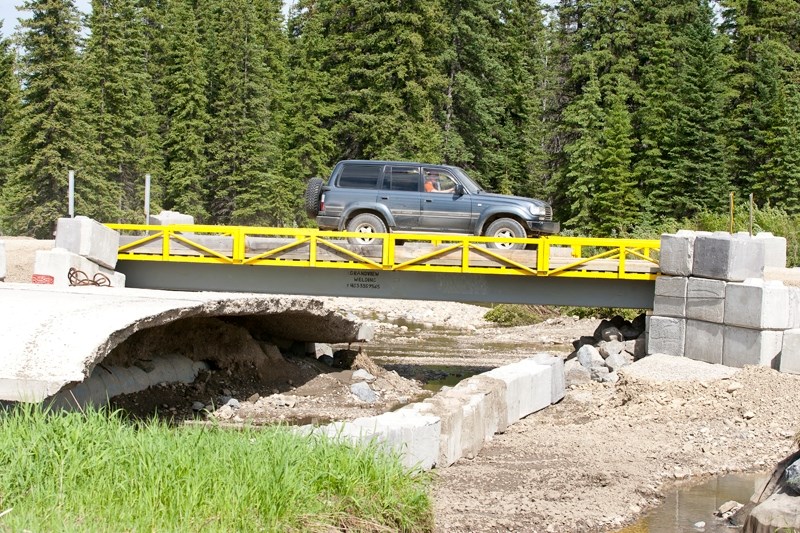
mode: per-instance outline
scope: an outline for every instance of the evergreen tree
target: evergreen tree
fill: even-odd
[[[134,0],[93,0],[89,25],[91,33],[86,52],[87,91],[89,95],[90,113],[96,125],[98,154],[96,171],[115,187],[115,200],[119,206],[119,218],[128,221],[140,221],[143,208],[145,174],[151,173],[156,183],[163,173],[160,152],[161,141],[157,131],[159,122],[152,99],[151,82],[147,69],[147,53],[148,49],[141,10]],[[159,203],[159,198],[152,198],[152,202]]]
[[[205,66],[194,11],[189,0],[170,0],[165,26],[169,40],[166,44],[163,85],[163,92],[170,96],[164,100],[166,119],[164,154],[165,166],[164,189],[164,207],[192,215],[197,223],[206,221],[208,216],[204,203],[206,193],[204,180],[206,175],[205,136],[208,131]]]
[[[78,14],[72,0],[26,0],[21,10],[30,12],[30,17],[21,19],[22,32],[21,39],[22,54],[20,64],[23,105],[14,132],[16,169],[10,176],[3,190],[3,228],[9,232],[51,239],[57,218],[67,215],[68,170],[76,169],[76,213],[103,219],[110,212],[104,183],[85,168],[91,157],[86,148],[91,142],[91,130],[84,120],[83,98],[78,83],[80,76],[78,53],[79,35]]]
[[[640,202],[641,198],[637,195],[636,183],[632,172],[632,165],[634,140],[630,117],[622,88],[620,88],[611,95],[602,133],[603,145],[598,155],[598,166],[596,194],[592,200],[592,208],[595,214],[591,222],[592,234],[599,236],[613,236],[622,234],[634,226],[638,219]]]
[[[13,142],[12,131],[17,119],[20,105],[19,94],[19,87],[15,72],[15,55],[11,49],[9,40],[0,38],[0,190],[5,183],[14,166],[12,159],[11,147]],[[0,21],[0,31],[2,28],[2,21]]]
[[[270,64],[267,39],[279,39],[275,26],[267,27],[263,11],[267,7],[270,20],[280,20],[279,1],[265,0],[256,4],[245,0],[218,1],[201,13],[212,19],[203,21],[205,36],[214,35],[215,48],[210,49],[209,64],[211,129],[213,133],[209,143],[209,211],[215,223],[258,224],[268,225],[281,224],[294,217],[284,207],[285,201],[278,173],[280,169],[279,150],[281,139],[281,126],[274,113],[273,99],[281,99],[279,65]]]

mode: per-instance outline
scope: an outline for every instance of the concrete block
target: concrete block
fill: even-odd
[[[87,217],[79,216],[74,218],[60,218],[57,223],[55,247],[64,249],[87,258],[95,263],[107,268],[113,269],[116,264],[119,245],[119,233]]]
[[[692,275],[696,277],[708,278],[729,281],[742,281],[748,278],[762,277],[764,272],[765,254],[764,239],[755,239],[746,234],[731,235],[726,232],[716,232],[710,235],[700,235],[695,239]]]
[[[691,359],[714,364],[723,364],[723,349],[724,325],[694,320],[686,320],[686,327],[684,355]]]
[[[779,368],[780,371],[794,374],[800,374],[800,328],[798,328],[784,331]]]
[[[657,316],[647,316],[647,345],[646,349],[648,354],[659,353],[676,356],[683,356],[684,354],[686,327],[686,320],[682,318],[665,317]]]
[[[461,402],[456,397],[450,397],[439,394],[422,402],[407,405],[401,409],[409,409],[419,413],[438,417],[440,421],[440,436],[439,449],[436,464],[440,468],[452,465],[462,457],[462,449],[463,413]]]
[[[36,250],[34,265],[34,277],[40,279],[46,279],[48,283],[58,287],[70,287],[69,274],[70,269],[74,268],[85,274],[86,279],[106,282],[100,278],[94,278],[98,274],[102,274],[109,279],[111,287],[125,287],[125,275],[103,267],[82,256],[61,248],[54,248],[50,250]]]
[[[159,214],[153,215],[151,214],[149,218],[149,225],[194,225],[194,220],[193,216],[174,211],[162,210]]]
[[[724,329],[723,365],[740,368],[746,365],[754,365],[765,366],[778,369],[780,365],[784,331],[759,330],[726,325]]]
[[[504,383],[499,380],[474,376],[460,382],[452,389],[439,393],[448,398],[455,398],[460,402],[462,412],[461,457],[474,457],[482,448],[484,443],[492,439],[495,433],[505,431],[507,418],[505,400]]]
[[[655,295],[677,298],[686,298],[687,294],[689,278],[681,276],[671,276],[661,275],[656,278],[655,289]]]
[[[765,267],[778,268],[785,268],[787,255],[787,242],[785,238],[776,236],[769,232],[760,232],[755,235],[755,239],[763,240],[765,252]]]
[[[516,363],[496,368],[482,374],[482,376],[499,380],[505,384],[504,388],[506,411],[506,427],[511,425],[528,415],[551,405],[552,389],[552,367],[548,365],[540,365],[531,359],[527,359]]]
[[[662,234],[660,245],[660,259],[659,257],[660,270],[662,274],[674,276],[687,276],[692,275],[694,248],[697,233],[686,230],[682,230],[674,234]]]
[[[759,279],[749,279],[742,283],[729,283],[726,289],[724,321],[727,325],[758,329],[789,329],[793,326],[796,319],[796,313],[792,305],[795,298],[789,288],[779,281],[766,281]]]
[[[560,357],[551,355],[547,353],[539,353],[532,357],[533,361],[538,364],[551,366],[551,386],[552,384],[550,404],[556,404],[565,397],[566,387],[566,382],[565,365],[564,360]]]
[[[4,241],[0,241],[0,282],[4,281],[7,274],[7,263],[5,245]]]
[[[686,318],[686,307],[687,301],[685,297],[675,297],[655,295],[653,303],[653,314],[657,316],[667,317],[682,318]]]
[[[686,308],[686,317],[690,319],[699,320],[721,324],[724,319],[725,292],[727,282],[719,280],[691,277],[688,282]]]

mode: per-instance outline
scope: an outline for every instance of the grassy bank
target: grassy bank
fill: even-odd
[[[395,458],[377,453],[370,447],[355,448],[321,439],[296,436],[283,428],[235,431],[199,427],[171,428],[156,421],[134,427],[117,415],[104,412],[45,414],[39,409],[27,407],[0,415],[0,531],[328,531],[342,528],[358,531],[430,531],[432,520],[427,474],[406,472]]]

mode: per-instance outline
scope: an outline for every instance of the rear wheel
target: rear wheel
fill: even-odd
[[[496,220],[490,224],[486,230],[484,235],[489,237],[508,238],[526,238],[526,233],[522,225],[514,219],[508,218],[502,218]],[[486,244],[488,248],[492,248],[508,250],[520,250],[525,248],[525,243],[491,242]]]
[[[314,218],[319,214],[320,208],[320,201],[322,188],[324,185],[324,180],[318,177],[314,177],[309,180],[305,194],[305,210],[308,217]]]
[[[348,243],[362,245],[376,244],[379,242],[372,235],[378,233],[386,233],[387,229],[385,224],[379,216],[369,213],[363,213],[354,217],[347,223],[346,230],[350,232],[362,233],[364,237],[348,237]]]

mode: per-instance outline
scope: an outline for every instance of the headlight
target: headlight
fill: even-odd
[[[532,204],[530,204],[528,208],[530,213],[535,216],[543,216],[546,214],[546,210],[544,206],[540,206]]]

